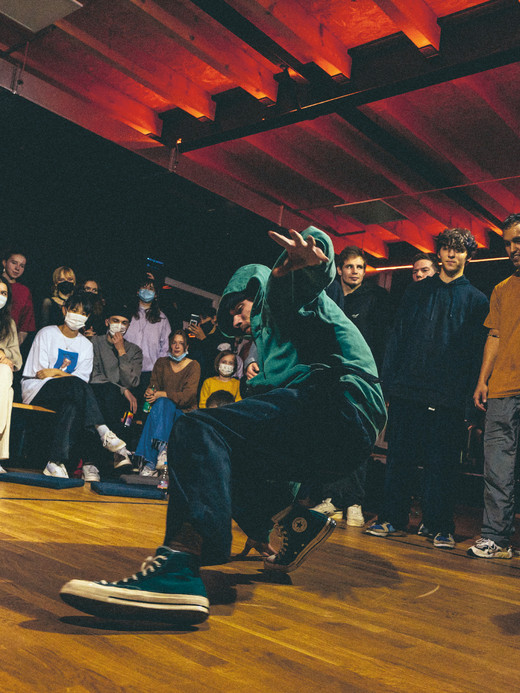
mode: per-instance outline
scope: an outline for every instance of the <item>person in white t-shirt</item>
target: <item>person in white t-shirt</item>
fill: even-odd
[[[22,390],[23,402],[46,407],[55,410],[57,417],[48,462],[44,470],[44,475],[68,478],[67,465],[72,447],[81,433],[98,431],[103,446],[114,453],[126,454],[126,444],[113,433],[106,425],[89,382],[93,363],[93,348],[91,342],[78,332],[86,322],[92,310],[92,297],[86,292],[76,292],[62,306],[64,324],[44,327],[37,333],[27,359],[22,378]],[[83,464],[83,478],[88,481],[99,480],[99,472],[95,465]]]

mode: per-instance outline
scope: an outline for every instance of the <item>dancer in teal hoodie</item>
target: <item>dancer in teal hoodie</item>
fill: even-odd
[[[314,481],[342,477],[366,459],[387,417],[373,357],[361,334],[324,291],[335,275],[332,245],[327,235],[312,226],[301,235],[291,230],[289,238],[270,231],[271,238],[285,249],[272,270],[259,265],[247,265],[236,272],[226,288],[219,309],[218,323],[225,334],[249,335],[256,343],[260,373],[250,381],[254,394],[240,402],[216,409],[202,410],[182,416],[174,425],[169,445],[170,495],[164,544],[138,574],[114,583],[73,580],[61,588],[63,600],[89,613],[121,618],[143,616],[195,624],[208,617],[209,605],[198,566],[228,561],[231,545],[231,483],[236,481],[248,484],[258,492],[255,512],[275,521],[283,540],[279,552],[264,559],[265,569],[288,572],[295,569],[334,530],[334,520],[297,504],[274,507],[275,500],[265,480]]]

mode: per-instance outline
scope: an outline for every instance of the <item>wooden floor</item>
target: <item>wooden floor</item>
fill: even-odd
[[[435,550],[428,540],[412,535],[398,540],[369,537],[356,528],[338,528],[324,547],[314,553],[300,569],[273,582],[260,571],[260,560],[246,560],[203,570],[212,605],[210,621],[197,628],[179,632],[160,625],[119,624],[79,614],[59,600],[59,587],[71,577],[117,579],[134,572],[162,539],[165,502],[100,497],[85,488],[57,491],[0,482],[1,571],[0,576],[0,691],[51,692],[236,691],[312,691],[452,693],[520,691],[520,557],[509,561],[480,561],[464,556],[479,518],[466,514],[457,520],[465,535],[452,553]],[[235,530],[234,550],[242,549],[243,535]]]

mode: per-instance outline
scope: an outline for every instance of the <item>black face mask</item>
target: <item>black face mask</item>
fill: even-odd
[[[59,292],[63,295],[68,295],[72,292],[74,288],[74,284],[72,282],[68,281],[62,281],[57,284],[57,288]]]
[[[200,326],[206,336],[210,333],[214,326],[213,322],[211,320],[204,323],[201,323]]]

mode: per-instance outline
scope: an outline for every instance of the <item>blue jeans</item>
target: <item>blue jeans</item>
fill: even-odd
[[[174,540],[186,522],[202,537],[202,563],[223,563],[229,559],[231,544],[232,484],[255,490],[249,497],[248,507],[254,528],[269,526],[271,517],[291,501],[280,496],[266,480],[304,481],[314,483],[345,476],[367,458],[373,446],[375,434],[371,426],[345,397],[340,385],[320,376],[296,388],[280,388],[221,408],[199,410],[179,418],[173,428],[168,448],[168,464],[170,477],[168,510],[165,543]]]
[[[408,525],[416,467],[420,461],[423,465],[424,475],[422,504],[422,521],[431,532],[444,534],[454,532],[453,513],[456,477],[463,437],[463,412],[458,409],[439,407],[430,407],[426,404],[395,398],[390,401],[387,432],[388,450],[386,466],[383,510],[378,514],[381,522],[389,522],[398,529],[405,529]]]
[[[508,545],[514,530],[514,507],[515,467],[520,431],[520,396],[488,399],[485,425],[484,444],[484,511],[481,537],[493,540],[501,546]]]
[[[173,401],[165,397],[161,397],[155,401],[147,417],[136,451],[136,455],[145,465],[155,469],[158,455],[161,445],[164,447],[169,439],[173,424],[179,417],[183,416],[183,412],[177,407]]]

